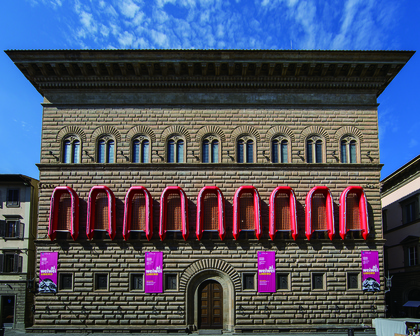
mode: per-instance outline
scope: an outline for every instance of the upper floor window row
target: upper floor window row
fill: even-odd
[[[230,156],[228,150],[228,156],[237,163],[257,163],[257,139],[249,133],[237,137],[235,144],[235,156]],[[162,161],[169,163],[187,163],[187,141],[181,134],[174,134],[166,139],[165,150],[165,155],[161,156],[155,151]],[[277,134],[270,139],[270,155],[265,157],[272,163],[292,163],[292,140],[284,134]],[[304,156],[298,155],[307,163],[323,163],[327,162],[326,140],[322,135],[312,134],[305,139]],[[152,163],[152,141],[147,135],[141,134],[132,138],[130,144],[130,155],[126,156],[126,160],[135,163]],[[202,139],[200,146],[201,155],[195,157],[203,163],[222,163],[222,143],[217,135],[211,134]],[[348,134],[340,138],[338,145],[339,153],[336,160],[342,163],[360,163],[360,141],[354,136]],[[117,158],[117,142],[112,135],[105,134],[98,138],[95,153],[95,159],[90,157],[98,163],[115,163]],[[75,135],[69,135],[62,140],[62,163],[80,163],[82,159],[82,141]]]

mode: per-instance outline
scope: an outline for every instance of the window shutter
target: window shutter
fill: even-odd
[[[14,237],[16,238],[20,238],[20,230],[21,232],[20,228],[21,229],[18,221],[14,221],[13,225],[14,227]]]
[[[6,233],[6,221],[4,220],[0,220],[0,237],[5,237]]]
[[[19,256],[18,254],[14,254],[14,258],[13,273],[17,273],[19,268]]]
[[[22,256],[18,256],[18,264],[17,271],[18,273],[22,273],[23,258]]]
[[[17,236],[21,239],[24,239],[24,223],[18,222],[16,223],[17,227],[16,230],[18,231],[16,235]]]
[[[0,254],[0,273],[3,273],[4,265],[4,254]]]

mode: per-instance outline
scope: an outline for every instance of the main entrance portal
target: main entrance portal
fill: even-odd
[[[208,280],[201,284],[199,288],[199,318],[198,320],[199,324],[199,328],[204,329],[223,329],[223,289],[220,283],[216,281],[212,280]]]

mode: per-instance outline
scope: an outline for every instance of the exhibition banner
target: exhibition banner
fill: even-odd
[[[39,293],[57,293],[58,284],[57,277],[58,252],[40,252],[40,263],[39,286]]]
[[[145,257],[145,293],[163,293],[163,275],[162,271],[163,265],[163,252],[146,252]]]
[[[258,252],[258,292],[267,293],[276,292],[276,268],[275,251],[270,251],[268,252]]]
[[[380,291],[380,281],[379,266],[379,262],[378,251],[361,251],[362,267],[362,290],[370,292],[375,292]]]

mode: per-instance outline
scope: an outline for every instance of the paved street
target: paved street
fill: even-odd
[[[291,333],[267,333],[263,334],[257,333],[233,333],[225,332],[224,335],[234,336],[238,335],[245,336],[271,336],[275,335],[288,336],[311,335],[317,335],[340,336],[344,336],[349,334],[347,332],[317,333],[306,332],[298,333],[297,332]],[[154,333],[150,334],[142,333],[119,333],[115,332],[107,333],[89,333],[55,333],[54,336],[63,336],[78,335],[76,336],[91,335],[95,336],[102,335],[118,335],[120,336],[125,334],[129,335],[138,336],[150,336],[169,335],[173,335],[177,334],[182,335],[185,333]],[[37,336],[46,335],[41,333],[27,333],[23,331],[18,331],[10,329],[6,329],[4,335],[7,336],[22,336],[26,335]],[[357,336],[374,336],[376,332],[371,331],[367,332],[355,332],[354,335]],[[220,333],[206,333],[206,335],[220,335]],[[192,335],[199,335],[199,332],[193,332]]]

